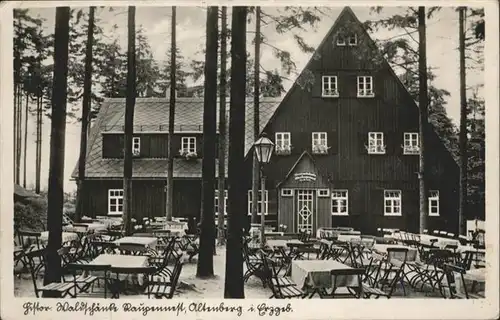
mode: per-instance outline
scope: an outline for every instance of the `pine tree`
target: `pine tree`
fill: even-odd
[[[260,44],[262,39],[261,32],[261,7],[255,7],[255,37],[254,52],[253,85],[253,97],[254,103],[253,107],[254,135],[254,141],[257,141],[260,134],[260,121],[259,117],[260,101]],[[253,155],[252,180],[252,198],[251,221],[254,225],[257,221],[258,205],[260,179],[260,169],[256,154]],[[264,215],[262,211],[260,219],[264,219]]]
[[[65,143],[66,115],[67,91],[68,63],[69,31],[70,7],[56,7],[55,32],[54,65],[54,82],[52,96],[52,112],[50,150],[50,159],[49,174],[47,220],[48,234],[47,255],[44,279],[44,285],[53,282],[60,282],[62,274],[60,257],[57,251],[62,245],[62,224],[64,193],[63,189],[64,185],[64,165]]]
[[[170,85],[169,112],[169,124],[167,140],[168,152],[167,175],[167,188],[166,217],[167,221],[171,221],[173,214],[173,199],[174,191],[173,193],[174,183],[173,176],[174,148],[172,141],[174,133],[175,119],[176,79],[176,28],[176,7],[172,6],[171,35],[171,56],[170,60],[171,62],[170,79],[171,87]]]
[[[468,177],[467,171],[468,167],[467,162],[468,158],[467,149],[467,111],[466,88],[465,52],[465,19],[466,7],[459,7],[459,31],[460,73],[460,102],[461,106],[460,113],[460,161],[460,182],[459,221],[459,234],[463,235],[466,231],[465,219],[467,207],[467,175]]]
[[[213,277],[214,273],[213,264],[213,252],[215,240],[215,217],[214,213],[215,181],[216,128],[217,90],[217,71],[218,49],[218,7],[208,7],[207,13],[206,34],[206,48],[204,85],[205,89],[204,100],[203,125],[203,148],[202,171],[202,206],[200,228],[200,244],[199,257],[197,265],[197,277],[204,278]]]
[[[245,212],[246,192],[240,180],[241,174],[244,169],[245,104],[246,70],[246,33],[247,7],[234,6],[232,10],[231,39],[231,74],[229,135],[230,139],[229,148],[228,177],[228,232],[226,252],[226,262],[225,277],[224,298],[244,298],[243,267],[243,244],[242,221],[246,216]]]
[[[132,147],[132,141],[134,128],[133,124],[134,120],[134,111],[136,96],[136,52],[135,41],[136,37],[135,30],[135,6],[128,6],[128,42],[127,65],[126,107],[125,111],[124,138],[124,159],[123,190],[124,194],[123,203],[123,217],[125,234],[129,236],[132,232],[131,224],[132,210],[132,180],[133,170]]]
[[[226,131],[226,107],[227,103],[226,99],[227,83],[226,77],[227,67],[227,7],[222,6],[221,23],[220,56],[220,68],[219,103],[219,115],[218,164],[218,241],[219,245],[223,245],[225,241],[224,232],[224,225],[226,210],[226,185],[225,180],[226,164],[225,160],[226,154],[226,140],[227,136]]]
[[[83,186],[85,175],[88,131],[89,119],[91,107],[92,75],[93,45],[94,26],[95,16],[95,7],[89,7],[89,19],[87,35],[87,39],[85,61],[85,68],[82,113],[82,122],[80,138],[80,148],[78,166],[77,196],[76,207],[76,217],[75,219],[78,223],[83,214],[82,210],[83,194]]]

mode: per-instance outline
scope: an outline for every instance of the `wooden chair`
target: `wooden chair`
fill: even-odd
[[[46,249],[39,249],[37,250],[33,250],[27,253],[26,254],[35,292],[36,297],[40,298],[39,293],[46,294],[50,297],[60,298],[64,297],[68,295],[72,296],[70,291],[73,287],[73,283],[65,283],[62,273],[61,275],[60,282],[53,282],[43,286],[39,288],[37,282],[39,274],[41,269],[45,269],[46,253]],[[34,262],[39,259],[38,263]]]
[[[41,240],[40,241],[41,233],[42,232],[19,230],[18,233],[18,237],[20,246],[27,252],[34,250],[38,250],[44,248],[44,247]]]
[[[270,298],[284,299],[291,298],[305,298],[307,295],[307,293],[303,291],[293,282],[289,284],[281,286],[279,278],[280,278],[276,272],[276,262],[272,259],[263,254],[263,264],[266,281],[269,285],[272,291],[272,295]]]
[[[121,255],[143,255],[147,252],[146,246],[136,243],[128,243],[122,242],[117,245],[119,251]]]
[[[90,297],[103,295],[106,300],[107,297],[107,291],[109,284],[109,273],[111,269],[111,265],[83,264],[85,263],[70,263],[67,265],[67,269],[72,275],[72,280],[74,292],[74,297]],[[103,292],[94,292],[94,284],[100,282],[98,281],[103,280]]]
[[[358,299],[362,297],[363,285],[362,279],[365,273],[365,268],[351,268],[349,269],[341,269],[331,270],[330,273],[333,279],[332,290],[330,293],[325,292],[322,296],[322,298],[351,298],[353,297]],[[350,284],[346,285],[339,285],[338,280],[341,277],[355,277],[357,280],[355,285]],[[346,292],[339,293],[337,290],[342,288],[346,288]]]
[[[440,287],[440,291],[444,293],[444,297],[446,298],[446,294],[445,289],[448,289],[449,297],[451,299],[480,299],[485,297],[475,293],[469,292],[465,280],[464,275],[466,274],[466,270],[456,265],[448,264],[444,264],[443,269],[446,276],[446,281],[441,281],[439,285]],[[458,292],[456,288],[456,283],[455,274],[459,274],[461,285],[463,292]]]
[[[261,280],[264,287],[266,285],[263,268],[263,262],[260,256],[251,253],[248,245],[248,241],[244,241],[243,246],[243,256],[245,263],[247,269],[243,277],[244,282],[247,282],[250,277],[254,276]]]
[[[183,266],[183,262],[179,259],[174,266],[171,277],[169,279],[161,278],[155,278],[154,274],[150,278],[146,286],[146,293],[148,294],[148,298],[152,295],[156,298],[163,298],[172,299],[174,295]]]
[[[142,275],[144,282],[144,286],[149,299],[150,293],[150,287],[151,275],[155,274],[156,268],[153,266],[145,266],[143,267],[111,267],[110,272],[111,274],[115,274],[115,277],[110,276],[110,286],[112,297],[110,298],[119,298],[121,293],[123,293],[127,287],[127,281],[129,277],[137,279]],[[125,281],[120,280],[120,275],[126,275]]]
[[[390,298],[394,292],[397,284],[401,283],[405,295],[405,291],[403,281],[404,274],[403,274],[407,256],[408,248],[387,248],[387,255],[382,257],[373,263],[376,269],[375,276],[370,277],[371,289],[366,286],[366,296],[368,297],[375,296],[376,298],[383,296]],[[402,262],[394,256],[399,253],[399,254],[403,253],[404,257]]]

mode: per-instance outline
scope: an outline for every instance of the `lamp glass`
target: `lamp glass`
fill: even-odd
[[[260,137],[254,144],[254,151],[257,157],[258,162],[261,163],[269,163],[274,149],[274,144],[269,138],[265,137]]]

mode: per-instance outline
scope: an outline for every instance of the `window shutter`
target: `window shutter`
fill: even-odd
[[[360,154],[367,154],[367,151],[365,147],[368,143],[368,137],[367,133],[358,133],[359,148]]]
[[[338,133],[335,131],[331,132],[329,132],[328,137],[328,144],[331,148],[329,149],[329,153],[332,154],[338,154]]]
[[[315,97],[321,97],[322,89],[322,75],[320,74],[316,74],[314,79],[315,79],[314,83],[312,86],[312,96]]]

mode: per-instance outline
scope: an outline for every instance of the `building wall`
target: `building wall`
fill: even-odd
[[[418,181],[419,155],[403,155],[404,132],[419,132],[418,107],[385,61],[377,59],[372,42],[352,15],[345,14],[340,17],[339,25],[358,32],[358,47],[337,47],[335,30],[328,36],[274,114],[264,130],[274,141],[276,132],[291,132],[291,155],[273,155],[268,168],[267,189],[274,190],[280,184],[304,151],[311,153],[319,173],[328,184],[330,189],[349,189],[349,216],[332,216],[332,224],[351,226],[366,232],[375,231],[377,227],[398,228],[418,232],[419,224],[419,186]],[[458,219],[458,193],[459,173],[457,165],[430,125],[426,130],[426,175],[430,190],[440,190],[440,217],[428,217],[429,229],[441,228],[455,232]],[[383,189],[402,190],[402,217],[383,216]],[[367,154],[368,132],[383,132],[387,153],[379,155]],[[337,76],[339,98],[321,98],[321,79],[323,75]],[[373,76],[374,98],[357,98],[357,76]],[[327,142],[330,149],[326,155],[312,155],[312,132],[327,132]],[[291,210],[291,200],[279,199],[279,222],[291,222],[289,215],[296,215],[295,210]],[[251,171],[251,157],[247,157],[249,172]],[[251,172],[246,180],[251,182]]]
[[[146,217],[164,216],[166,213],[166,206],[165,181],[161,180],[135,180],[132,184],[132,210],[134,218],[139,219]],[[84,184],[83,192],[84,198],[84,214],[88,216],[93,217],[100,215],[104,216],[108,214],[108,189],[122,189],[123,184],[122,180],[87,180]],[[199,216],[201,203],[201,182],[198,180],[176,180],[174,186],[173,217]]]
[[[139,158],[168,158],[168,134],[164,133],[141,133],[139,132],[134,134],[134,137],[140,137],[140,153]],[[103,133],[103,137],[102,158],[123,158],[124,137],[123,133]],[[174,135],[172,141],[174,152],[174,157],[178,157],[181,146],[182,137],[196,137],[196,151],[199,158],[202,158],[203,154],[203,135],[200,133],[179,133]]]

